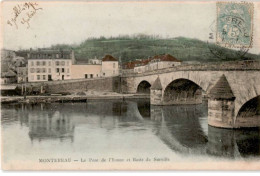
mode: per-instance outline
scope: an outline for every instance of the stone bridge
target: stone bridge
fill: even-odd
[[[121,91],[124,93],[150,93],[150,102],[154,105],[167,105],[190,104],[198,104],[202,102],[203,95],[208,98],[208,122],[211,126],[227,128],[256,127],[260,127],[260,62],[254,61],[241,61],[239,62],[228,62],[207,64],[189,65],[184,65],[156,71],[139,74],[122,75],[121,80]]]

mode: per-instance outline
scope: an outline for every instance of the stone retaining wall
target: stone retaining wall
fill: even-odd
[[[62,81],[49,82],[35,83],[25,83],[27,95],[28,94],[37,94],[41,92],[46,93],[52,93],[50,94],[66,92],[68,93],[86,91],[90,90],[101,91],[116,92],[120,92],[120,78],[118,77],[108,77],[106,78],[85,79],[74,80]],[[22,84],[21,84],[17,86],[22,93]]]

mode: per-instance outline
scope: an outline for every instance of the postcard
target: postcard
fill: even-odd
[[[260,14],[260,2],[248,1],[149,1],[1,1],[1,143],[1,162],[3,170],[219,170],[260,170]]]

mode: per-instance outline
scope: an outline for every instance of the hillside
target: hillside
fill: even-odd
[[[144,59],[155,55],[167,53],[172,55],[181,60],[186,61],[213,62],[220,61],[238,60],[247,59],[260,60],[260,55],[257,55],[248,53],[242,58],[238,57],[236,51],[222,48],[213,44],[209,44],[209,45],[205,42],[196,39],[192,39],[181,37],[169,39],[164,39],[157,37],[149,36],[143,36],[127,37],[123,37],[105,38],[103,37],[96,39],[95,38],[87,40],[78,45],[57,45],[50,47],[53,49],[63,48],[64,49],[73,48],[75,51],[75,56],[77,60],[85,60],[96,57],[101,59],[104,55],[109,54],[117,58],[121,58],[121,62],[125,62],[136,59]],[[226,58],[221,57],[221,59],[217,57],[211,53],[209,48],[215,48],[222,49],[221,51]]]

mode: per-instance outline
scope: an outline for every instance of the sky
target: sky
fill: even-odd
[[[78,44],[88,38],[104,36],[106,37],[124,35],[142,34],[153,35],[159,35],[166,38],[169,37],[171,38],[180,36],[199,39],[204,41],[208,40],[212,25],[216,18],[216,4],[213,2],[45,2],[39,1],[37,7],[42,9],[37,11],[29,20],[30,28],[25,24],[18,23],[18,29],[13,25],[6,24],[14,17],[13,8],[22,3],[14,2],[4,2],[2,9],[2,31],[3,47],[7,49],[14,49],[12,50],[22,49],[48,47],[55,44]],[[258,33],[254,30],[254,42],[253,47],[249,52],[256,53],[260,53],[260,40],[259,38],[260,24],[255,23],[253,28],[259,29]],[[23,12],[17,17],[17,21],[21,21],[23,17],[28,17]],[[260,19],[257,10],[255,10],[255,21]],[[255,3],[255,8],[260,10],[260,5]]]

